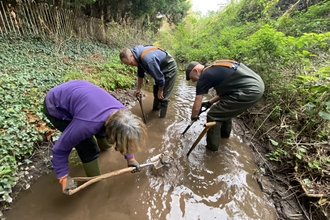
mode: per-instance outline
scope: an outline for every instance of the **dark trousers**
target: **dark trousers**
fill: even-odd
[[[75,147],[80,158],[83,163],[87,163],[92,161],[98,158],[99,156],[100,151],[98,146],[94,137],[93,136],[91,137],[86,139],[82,141],[76,146]],[[51,123],[52,123],[54,127],[62,132],[66,129],[66,128],[71,122],[72,121],[64,120],[56,118],[49,114],[47,107],[45,102],[44,101],[43,112]],[[98,138],[96,134],[95,136],[97,138]]]
[[[172,56],[168,55],[162,62],[160,65],[160,68],[165,77],[165,82],[163,92],[164,99],[160,100],[159,98],[158,100],[158,86],[154,84],[153,91],[154,96],[153,111],[161,110],[160,111],[160,117],[163,118],[166,116],[167,109],[171,94],[173,90],[177,73],[177,66],[175,61],[172,57]]]
[[[153,109],[156,110],[155,108],[159,108],[157,109],[159,110],[162,106],[167,107],[170,100],[170,97],[173,90],[175,84],[175,80],[176,76],[174,76],[170,78],[166,78],[165,76],[165,83],[164,87],[163,92],[164,99],[160,100],[158,98],[158,86],[156,85],[153,86],[153,90],[154,100]]]

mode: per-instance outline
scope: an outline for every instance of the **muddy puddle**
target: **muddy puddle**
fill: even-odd
[[[184,80],[184,76],[179,76],[166,119],[158,119],[158,112],[152,112],[152,94],[148,92],[143,100],[144,111],[147,115],[148,139],[147,146],[143,151],[136,154],[136,159],[142,164],[152,157],[165,151],[169,151],[172,157],[170,168],[155,170],[151,168],[144,168],[138,173],[129,173],[109,178],[91,185],[71,196],[62,194],[60,185],[55,177],[54,173],[43,176],[36,181],[29,190],[22,192],[14,203],[11,210],[5,213],[5,217],[9,220],[101,220],[107,219],[120,220],[178,220],[182,219],[195,220],[226,219],[234,220],[253,219],[262,219],[273,220],[277,218],[274,208],[261,191],[259,186],[253,175],[256,169],[252,153],[242,140],[237,131],[233,131],[230,138],[221,140],[221,149],[217,152],[210,152],[205,149],[206,142],[205,136],[187,158],[186,154],[203,129],[206,113],[201,114],[201,120],[194,123],[184,136],[180,135],[190,122],[189,118],[194,97],[195,88]],[[109,172],[126,167],[126,162],[118,152],[111,150],[101,154],[100,158],[102,173]],[[84,175],[82,167],[72,165],[70,175],[74,177]],[[138,102],[131,110],[141,117],[141,111]]]

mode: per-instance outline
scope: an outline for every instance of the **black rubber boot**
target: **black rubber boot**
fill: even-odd
[[[160,105],[160,118],[165,118],[166,116],[168,104],[168,102],[161,102]]]
[[[160,110],[160,106],[158,98],[154,98],[153,106],[152,111],[159,111]]]

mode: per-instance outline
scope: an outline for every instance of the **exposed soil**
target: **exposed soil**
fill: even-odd
[[[280,219],[291,219],[293,220],[308,219],[308,212],[303,204],[304,202],[302,197],[300,197],[302,193],[297,183],[297,187],[293,186],[291,182],[287,179],[288,174],[281,174],[279,164],[271,163],[266,159],[265,155],[268,151],[266,145],[258,141],[254,130],[250,126],[249,112],[245,115],[241,116],[241,118],[235,119],[235,128],[238,133],[240,133],[254,153],[256,163],[259,167],[259,171],[256,171],[256,177],[262,190],[274,204],[277,213]],[[30,185],[42,175],[46,173],[52,172],[51,159],[51,152],[52,142],[43,142],[37,148],[33,155],[31,155],[27,163],[22,164],[19,168],[19,178],[16,186],[14,187],[12,195],[14,201],[20,191],[30,188]],[[122,90],[117,90],[110,93],[129,108],[136,104],[136,98],[134,98],[132,91]],[[4,212],[10,209],[10,204],[1,204],[1,211]],[[0,211],[0,218],[3,219],[2,213]]]

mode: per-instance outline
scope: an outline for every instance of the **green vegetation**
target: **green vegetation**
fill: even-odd
[[[314,5],[293,5],[285,6],[286,1],[265,0],[261,1],[253,0],[244,0],[237,3],[231,3],[225,10],[202,17],[192,15],[186,18],[184,23],[179,24],[174,31],[163,31],[158,34],[157,43],[170,50],[175,56],[178,62],[185,63],[194,60],[204,63],[211,62],[217,59],[234,59],[244,63],[257,72],[265,80],[266,89],[263,100],[258,103],[259,114],[250,124],[256,131],[261,139],[268,144],[267,162],[275,161],[280,165],[282,173],[293,173],[289,178],[293,184],[298,181],[304,194],[308,196],[315,207],[319,209],[326,216],[329,211],[330,200],[326,199],[330,193],[329,181],[330,177],[330,153],[329,142],[330,120],[330,19],[329,15],[330,1],[313,1],[318,3]],[[251,120],[246,113],[240,118]]]
[[[88,16],[101,19],[107,22],[114,22],[126,25],[135,25],[136,22],[142,23],[141,27],[143,27],[147,29],[151,27],[157,30],[161,25],[158,13],[166,17],[169,23],[176,24],[181,21],[186,15],[188,10],[191,6],[190,2],[185,0],[159,0],[155,1],[151,0],[146,0],[142,1],[138,0],[114,1],[94,0],[71,0],[67,1],[61,0],[37,0],[34,2],[41,3],[46,2],[51,5],[55,5],[56,7],[74,10],[79,10]],[[15,5],[17,4],[15,0],[7,0]]]
[[[195,60],[205,63],[218,59],[235,59],[246,64],[258,73],[264,79],[266,86],[264,97],[255,110],[258,114],[251,119],[248,113],[240,115],[257,132],[253,135],[265,143],[267,163],[276,163],[281,169],[277,172],[291,174],[286,177],[293,186],[289,188],[299,189],[294,184],[298,182],[303,194],[310,198],[310,204],[326,216],[330,214],[329,208],[330,154],[329,142],[330,118],[330,34],[330,0],[299,1],[283,0],[249,0],[233,1],[225,10],[202,17],[198,15],[188,15],[181,24],[189,6],[185,1],[147,1],[143,3],[134,1],[117,2],[90,0],[80,1],[54,1],[60,7],[70,9],[84,9],[84,14],[104,19],[105,23],[115,26],[109,36],[113,39],[112,46],[119,48],[129,41],[136,42],[136,36],[118,25],[132,25],[146,32],[157,32],[163,19],[156,19],[156,12],[163,13],[171,24],[177,24],[174,30],[158,32],[156,44],[168,50],[180,64]],[[47,126],[48,122],[41,112],[43,99],[48,90],[59,83],[72,79],[86,79],[108,90],[119,88],[130,88],[134,82],[131,67],[123,66],[119,61],[117,50],[108,48],[96,42],[87,42],[71,38],[60,42],[31,37],[23,39],[11,37],[0,38],[0,95],[2,102],[0,109],[0,201],[11,202],[10,193],[19,175],[18,168],[21,164],[30,163],[29,157],[33,152],[36,146],[54,132]],[[277,173],[268,166],[260,169],[264,172]]]
[[[28,157],[33,153],[35,147],[49,136],[53,131],[47,125],[48,121],[42,113],[43,101],[45,95],[48,90],[54,86],[71,79],[84,79],[92,82],[108,90],[113,90],[117,88],[131,88],[134,84],[134,80],[133,75],[128,75],[127,72],[132,72],[130,68],[121,64],[118,55],[118,51],[108,49],[103,45],[96,42],[85,42],[74,39],[67,40],[56,45],[51,39],[47,41],[34,38],[23,39],[4,38],[0,38],[0,98],[1,96],[0,117],[0,201],[11,202],[10,194],[13,186],[15,185],[19,175],[18,166],[31,162]]]

